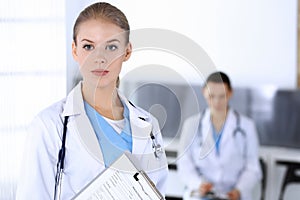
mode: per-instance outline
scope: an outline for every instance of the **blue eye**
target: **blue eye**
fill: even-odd
[[[114,51],[118,49],[119,48],[115,45],[114,44],[110,45],[107,45],[105,49],[107,50]]]
[[[84,45],[83,48],[88,51],[93,50],[94,49],[93,45],[92,45],[86,44],[88,45]]]

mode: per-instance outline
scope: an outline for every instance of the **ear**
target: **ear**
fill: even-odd
[[[72,45],[72,55],[75,61],[77,61],[78,57],[77,52],[76,53],[77,48],[75,43],[73,40]]]
[[[208,90],[207,86],[204,86],[202,89],[202,94],[205,98],[207,96]]]
[[[124,58],[124,60],[122,61],[126,61],[130,58],[132,51],[132,44],[129,42],[125,51]]]
[[[233,93],[232,89],[228,91],[228,98],[227,96],[228,100],[232,97]]]

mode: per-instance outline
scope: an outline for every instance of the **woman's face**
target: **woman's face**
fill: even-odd
[[[227,84],[211,82],[208,82],[206,86],[203,90],[203,94],[205,98],[208,105],[213,113],[216,112],[226,112],[227,107],[230,99],[232,95],[232,91],[230,90],[229,89]]]
[[[85,84],[94,88],[114,86],[121,70],[122,64],[125,61],[129,59],[131,52],[131,44],[126,42],[126,34],[123,29],[112,23],[101,19],[91,19],[80,24],[76,40],[76,46],[73,41],[72,48],[72,53],[75,61],[79,63],[81,73]]]

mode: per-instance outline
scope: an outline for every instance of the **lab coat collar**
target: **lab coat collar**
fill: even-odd
[[[202,139],[203,139],[207,138],[208,134],[212,133],[211,132],[210,119],[211,114],[209,113],[211,113],[209,109],[207,109],[206,111],[205,109],[204,116],[202,118],[202,123],[201,121],[202,129]]]
[[[231,108],[229,108],[228,111],[224,127],[223,128],[221,143],[220,144],[221,146],[225,144],[229,138],[233,137],[233,131],[236,127],[236,118]],[[203,137],[206,138],[210,136],[208,134],[212,135],[211,125],[210,118],[210,111],[211,110],[207,109],[204,115],[202,124],[203,128]]]
[[[82,86],[82,82],[78,83],[68,95],[66,99],[65,105],[62,114],[63,117],[68,116],[78,115],[83,113],[84,111],[85,113],[84,107],[83,98],[81,90]]]
[[[80,82],[80,83],[76,85],[72,91],[69,94],[66,99],[64,109],[62,113],[62,117],[69,116],[74,116],[74,118],[70,118],[67,127],[68,130],[70,130],[70,133],[77,133],[83,145],[86,149],[95,159],[104,164],[103,158],[99,144],[96,135],[92,126],[85,111],[84,106],[83,98],[81,89],[82,87],[82,82]]]
[[[119,96],[122,102],[125,103],[129,110],[130,122],[132,134],[132,141],[133,139],[132,148],[132,154],[139,155],[144,153],[148,144],[148,143],[152,129],[152,120],[151,115],[140,108],[137,107],[126,99],[120,91],[118,91]]]
[[[132,103],[128,101],[126,97],[118,90],[118,94],[121,100],[127,107],[129,109],[130,117],[134,117],[134,119],[138,118],[141,120],[134,121],[132,122],[139,124],[141,126],[146,126],[150,124],[148,122],[151,120],[149,114],[148,114],[143,110],[137,107]]]
[[[215,148],[215,144],[212,133],[210,118],[211,114],[209,109],[206,109],[204,115],[202,118],[201,125],[201,138],[202,142],[200,154],[200,159],[202,159],[212,152]]]
[[[83,99],[82,92],[82,82],[80,82],[69,94],[66,99],[66,101],[63,112],[62,111],[62,116],[75,116],[73,121],[70,118],[68,125],[68,130],[73,129],[80,137],[82,142],[88,151],[99,161],[103,164],[103,158],[102,154],[96,135],[90,122],[85,112]],[[132,152],[134,154],[140,154],[144,152],[149,138],[152,130],[152,120],[149,114],[141,109],[135,106],[127,100],[125,96],[118,90],[118,94],[122,102],[128,107],[129,111],[129,115],[133,141]]]
[[[233,130],[235,128],[236,124],[236,118],[232,109],[230,108],[229,108],[225,123],[225,126],[223,132],[226,132],[225,128],[226,129],[231,129],[233,126]],[[202,125],[204,129],[205,130],[210,130],[211,128],[211,124],[210,119],[211,113],[209,109],[207,109],[204,114],[204,116],[202,120]],[[203,136],[207,136],[204,134],[207,134],[209,131],[204,131]],[[225,134],[228,135],[232,135],[230,134]],[[222,138],[223,140],[223,135]]]
[[[236,118],[232,109],[230,108],[228,111],[224,128],[223,129],[223,133],[222,138],[220,142],[220,147],[221,149],[223,145],[226,145],[226,142],[232,137],[234,137],[233,132],[235,130],[236,126]]]
[[[202,139],[204,143],[204,145],[206,145],[203,151],[204,151],[203,155],[204,155],[214,149],[215,149],[213,136],[210,118],[211,114],[210,109],[207,109],[204,114],[203,118],[202,119]],[[220,143],[220,147],[222,150],[222,146],[227,142],[230,137],[233,137],[233,130],[235,129],[236,123],[236,119],[234,115],[233,110],[229,108],[222,134],[223,134]]]

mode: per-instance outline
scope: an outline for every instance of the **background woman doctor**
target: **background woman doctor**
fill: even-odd
[[[222,72],[215,72],[209,76],[203,89],[203,94],[209,107],[202,113],[187,119],[183,126],[182,133],[180,140],[180,156],[177,164],[180,176],[188,188],[185,197],[189,199],[191,190],[203,196],[212,191],[231,200],[251,200],[253,187],[259,182],[261,175],[258,153],[258,141],[256,129],[254,122],[248,118],[237,113],[233,109],[229,107],[228,103],[232,95],[232,90],[230,81],[227,75]],[[238,123],[241,130],[237,130]]]
[[[125,16],[119,9],[107,3],[95,3],[83,10],[78,17],[74,25],[72,51],[74,59],[78,62],[83,79],[69,94],[66,98],[44,110],[35,118],[30,129],[29,140],[21,171],[21,175],[17,190],[17,199],[24,199],[41,200],[54,198],[55,181],[57,158],[62,142],[63,123],[65,116],[69,116],[67,127],[66,143],[65,166],[61,186],[61,199],[70,199],[107,167],[125,151],[130,151],[139,163],[140,167],[148,174],[160,192],[164,195],[166,179],[168,171],[166,157],[164,152],[158,158],[154,155],[150,136],[151,130],[157,143],[163,146],[162,139],[157,120],[147,112],[131,104],[117,89],[116,85],[122,64],[130,58],[132,47],[129,41],[129,25]]]

